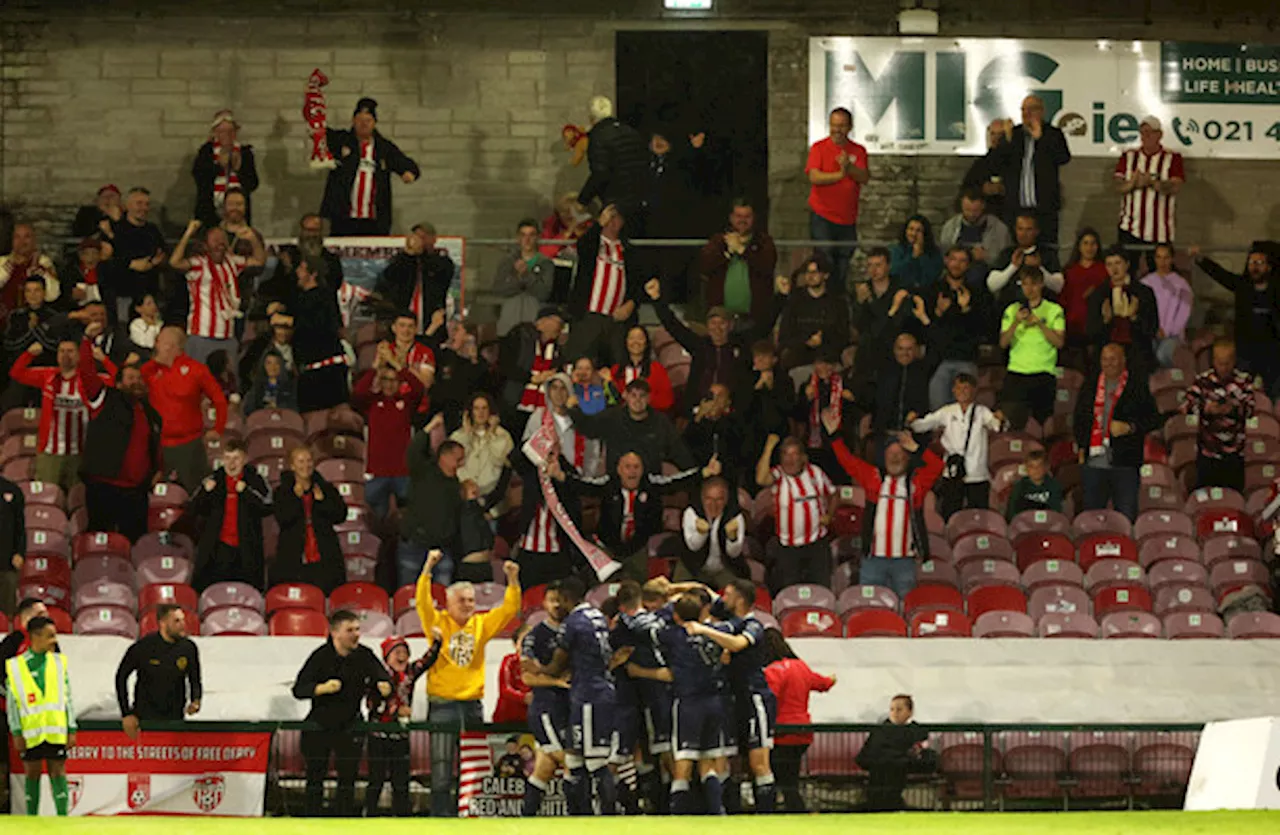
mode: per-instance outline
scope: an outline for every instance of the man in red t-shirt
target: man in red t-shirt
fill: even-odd
[[[834,264],[833,288],[839,295],[846,292],[845,281],[849,261],[857,241],[857,223],[861,186],[870,180],[866,148],[848,138],[853,126],[852,113],[843,106],[832,111],[829,118],[829,136],[811,146],[805,169],[811,188],[808,204],[810,209],[810,236],[815,240],[839,242],[843,245],[826,249]]]
[[[150,403],[163,419],[163,466],[166,473],[176,472],[178,482],[189,492],[195,492],[207,468],[205,441],[219,439],[225,427],[227,415],[227,401],[220,384],[205,365],[184,354],[186,334],[180,327],[169,326],[162,329],[157,338],[152,359],[143,365],[140,370],[150,394]],[[205,432],[203,402],[206,397],[210,401],[215,412],[215,427]]]

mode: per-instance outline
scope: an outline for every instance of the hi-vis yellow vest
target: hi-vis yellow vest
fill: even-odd
[[[44,743],[65,746],[68,736],[67,708],[64,687],[66,672],[66,659],[63,654],[50,652],[46,660],[44,675],[44,692],[40,691],[26,662],[25,653],[6,661],[9,702],[16,702],[22,734],[28,749]]]

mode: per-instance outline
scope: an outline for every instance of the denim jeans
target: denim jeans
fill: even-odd
[[[365,497],[368,505],[378,519],[384,519],[389,512],[391,495],[395,496],[399,507],[403,508],[408,500],[410,485],[410,480],[408,476],[380,476],[369,479],[365,485]]]
[[[1083,495],[1083,510],[1095,510],[1106,509],[1109,500],[1114,509],[1133,522],[1138,514],[1140,484],[1141,480],[1138,467],[1115,467],[1107,468],[1091,467],[1086,464],[1081,469],[1081,479]]]
[[[939,365],[930,379],[929,392],[930,410],[935,411],[954,401],[952,390],[955,376],[960,373],[968,373],[976,378],[978,371],[976,363],[960,360],[943,360]]]
[[[401,539],[397,546],[396,558],[398,586],[415,584],[425,563],[427,554],[431,548],[409,540]],[[451,583],[453,576],[454,564],[451,552],[446,549],[441,560],[432,571],[432,581],[447,586]]]
[[[847,292],[846,279],[850,260],[856,248],[857,242],[857,224],[847,225],[837,224],[811,211],[810,216],[810,235],[813,240],[837,242],[840,246],[821,247],[832,260],[833,270],[829,287],[843,297]]]
[[[454,732],[431,732],[430,739],[432,768],[431,785],[432,817],[458,817],[456,789],[459,777],[458,748],[458,735]],[[480,727],[483,723],[483,709],[481,700],[465,701],[431,700],[427,719],[430,723],[448,725],[464,729]]]
[[[908,557],[898,558],[876,557],[864,557],[861,563],[859,573],[859,584],[864,585],[872,585],[890,588],[902,601],[917,585],[916,559]]]
[[[1155,340],[1155,353],[1158,363],[1161,368],[1172,368],[1174,365],[1174,354],[1176,350],[1184,341],[1175,337],[1167,337],[1164,339],[1159,339]]]

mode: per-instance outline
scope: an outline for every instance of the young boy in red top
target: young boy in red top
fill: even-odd
[[[527,721],[528,706],[532,699],[532,688],[524,683],[521,662],[520,649],[525,635],[529,632],[531,627],[527,624],[522,624],[512,639],[516,650],[502,659],[499,675],[499,695],[492,719],[494,724],[523,723]]]
[[[391,696],[379,701],[370,696],[368,702],[369,722],[387,724],[388,731],[377,730],[370,733],[368,744],[369,777],[365,797],[366,817],[376,817],[384,782],[389,778],[392,785],[392,806],[394,817],[406,817],[410,814],[409,783],[410,742],[408,732],[399,726],[410,720],[413,692],[416,682],[436,661],[442,644],[442,631],[438,627],[431,630],[432,638],[429,648],[421,658],[410,664],[410,650],[406,640],[398,636],[386,637],[381,646],[383,659],[389,669],[392,687]]]

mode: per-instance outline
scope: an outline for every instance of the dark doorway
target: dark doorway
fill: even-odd
[[[689,152],[689,135],[706,133],[702,151],[693,153],[696,164],[689,166],[689,199],[671,200],[650,218],[648,234],[655,237],[706,237],[724,227],[730,202],[740,196],[749,198],[755,206],[758,225],[766,229],[768,216],[767,81],[768,34],[763,32],[635,31],[616,33],[617,114],[647,137],[658,131],[670,139],[673,154]],[[679,296],[685,295],[676,288],[683,282],[678,269],[663,268]],[[697,250],[687,250],[691,259]]]

